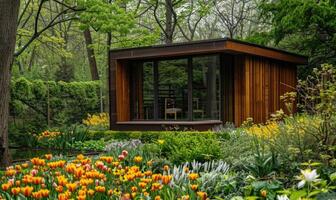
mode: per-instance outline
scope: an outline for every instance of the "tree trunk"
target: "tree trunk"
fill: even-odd
[[[85,28],[84,35],[85,41],[87,52],[88,59],[91,73],[92,80],[99,80],[99,77],[97,65],[95,57],[94,50],[89,46],[92,45],[92,40],[91,33],[89,29],[90,28],[86,29]]]
[[[172,44],[173,40],[173,31],[174,33],[173,26],[173,13],[172,8],[173,10],[173,4],[172,0],[165,0],[166,8],[165,14],[166,22],[165,33],[166,31],[166,36],[165,40],[166,44]]]
[[[1,104],[0,109],[0,165],[5,166],[9,165],[11,161],[8,144],[8,123],[9,111],[10,89],[10,72],[11,66],[13,62],[13,56],[15,48],[17,25],[17,21],[19,9],[20,1],[18,0],[0,0],[0,95],[0,100]]]

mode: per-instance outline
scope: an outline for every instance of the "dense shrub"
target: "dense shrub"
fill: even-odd
[[[28,80],[24,78],[21,78],[11,81],[11,113],[13,117],[26,119],[35,117],[35,115],[42,116],[45,120],[41,122],[47,122],[48,105],[49,107],[51,121],[55,124],[65,123],[69,124],[83,121],[81,120],[87,116],[87,113],[95,113],[99,111],[99,100],[97,93],[100,85],[96,82],[69,82],[71,83],[62,82],[35,80]]]
[[[70,124],[82,122],[82,119],[86,118],[88,113],[95,113],[99,112],[99,99],[98,95],[99,83],[90,81],[91,82],[69,82],[71,83],[62,82],[35,80],[28,80],[24,78],[20,78],[11,81],[11,93],[10,112],[11,116],[10,133],[10,138],[15,138],[16,135],[31,133],[37,133],[46,129],[48,122],[48,113],[49,111],[50,122],[50,126],[68,125]]]
[[[185,162],[194,160],[203,162],[215,159],[218,159],[220,155],[220,151],[221,147],[220,142],[215,134],[207,133],[199,133],[177,132],[172,132],[165,134],[161,135],[159,142],[162,147],[162,154],[169,159],[172,163],[179,164]]]

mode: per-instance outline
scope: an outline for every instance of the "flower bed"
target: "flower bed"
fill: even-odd
[[[10,167],[5,171],[0,179],[1,186],[0,195],[0,199],[9,199],[19,197],[23,199],[121,199],[172,199],[207,199],[207,194],[199,190],[198,184],[199,174],[194,172],[186,167],[183,170],[183,176],[174,174],[168,165],[163,166],[161,170],[153,172],[152,167],[152,161],[146,162],[139,155],[129,159],[127,151],[123,151],[117,158],[110,156],[101,156],[96,158],[92,158],[79,155],[74,160],[66,160],[58,158],[53,158],[52,154],[48,154],[43,158],[34,158],[29,162]]]

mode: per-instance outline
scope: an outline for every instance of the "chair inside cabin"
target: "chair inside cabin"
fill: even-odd
[[[172,98],[165,98],[165,121],[168,117],[168,115],[173,115],[175,120],[177,119],[177,114],[182,112],[182,109],[180,108],[176,108],[175,105],[175,100]]]

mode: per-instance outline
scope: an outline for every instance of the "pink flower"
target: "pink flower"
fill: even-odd
[[[125,158],[128,154],[128,151],[124,150],[122,152],[122,156],[123,154]]]
[[[118,158],[120,161],[124,160],[125,156],[123,155],[119,155]]]
[[[32,176],[33,176],[37,175],[38,171],[39,170],[33,169],[31,172]]]

